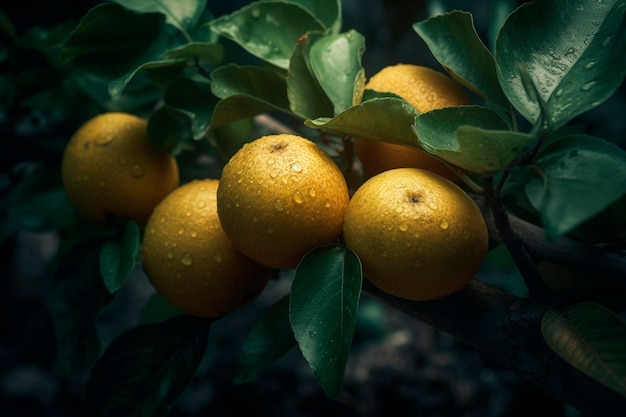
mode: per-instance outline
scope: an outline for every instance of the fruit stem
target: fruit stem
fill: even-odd
[[[507,248],[526,283],[530,296],[544,296],[550,293],[549,289],[538,270],[534,261],[527,250],[523,241],[512,228],[508,214],[502,202],[500,195],[499,188],[494,187],[493,181],[493,177],[489,176],[484,178],[483,185],[485,194],[491,208],[495,225],[501,240]]]

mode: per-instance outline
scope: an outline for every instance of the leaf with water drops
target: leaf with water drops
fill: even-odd
[[[536,169],[531,171],[535,174],[526,186],[526,193],[533,206],[540,212],[543,225],[549,238],[553,239],[569,232],[607,207],[626,193],[626,152],[609,142],[601,139],[585,135],[571,135],[551,143],[549,147],[542,149],[535,162]]]
[[[584,373],[626,397],[626,331],[626,323],[617,315],[602,305],[594,303],[587,302],[572,305],[560,311],[550,310],[544,316],[541,323],[542,334],[548,345],[562,358]]]
[[[495,57],[500,84],[511,103],[526,119],[533,123],[539,121],[540,105],[526,94],[518,69],[520,64],[530,75],[547,107],[549,123],[555,128],[562,126],[578,115],[595,107],[610,97],[622,82],[626,73],[626,31],[623,23],[626,0],[609,0],[605,1],[585,0],[564,2],[557,0],[545,0],[524,4],[511,14],[502,27],[496,43]]]
[[[186,32],[195,26],[201,17],[206,6],[207,0],[163,0],[157,1],[135,0],[112,0],[115,2],[131,10],[141,13],[152,13],[156,12],[161,13],[166,17],[166,22],[184,32]]]
[[[305,256],[297,267],[291,290],[289,317],[295,338],[302,353],[312,369],[315,376],[327,395],[334,398],[339,395],[356,323],[357,309],[361,293],[362,277],[361,265],[357,256],[349,249],[343,246],[333,244],[313,249]]]
[[[216,33],[237,43],[251,54],[282,69],[287,69],[289,65],[289,59],[299,38],[309,31],[326,31],[325,25],[313,15],[310,11],[296,3],[284,2],[255,2],[228,15],[222,16],[210,22],[209,27]]]

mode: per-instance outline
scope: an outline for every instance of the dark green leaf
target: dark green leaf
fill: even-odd
[[[206,6],[207,0],[161,0],[157,1],[149,0],[112,0],[131,10],[141,13],[152,13],[156,12],[161,13],[166,16],[166,22],[186,33],[197,24]]]
[[[142,310],[139,319],[139,324],[145,324],[153,322],[159,322],[164,321],[178,315],[185,314],[184,312],[173,306],[162,297],[159,293],[155,293],[146,304]]]
[[[393,97],[381,97],[365,101],[361,104],[350,108],[332,118],[321,118],[305,121],[306,125],[313,128],[327,130],[343,134],[350,134],[357,137],[373,139],[415,147],[420,147],[411,128],[415,121],[416,113],[415,108],[402,99]]]
[[[145,57],[161,35],[161,31],[166,17],[159,13],[136,13],[114,3],[104,3],[93,8],[84,16],[80,23],[66,40],[63,51],[63,59],[70,64],[98,75],[113,78],[120,77],[147,61]]]
[[[341,0],[282,0],[285,1],[289,1],[300,5],[307,9],[310,13],[318,18],[326,27],[331,29],[336,34],[341,28],[342,24],[341,7]],[[260,0],[263,1],[276,1],[274,0]]]
[[[226,163],[243,145],[251,140],[258,131],[258,127],[252,119],[243,119],[238,121],[226,124],[208,132],[208,138],[210,143],[217,152],[222,162]]]
[[[543,150],[535,162],[538,169],[533,171],[537,173],[526,187],[528,198],[541,213],[543,225],[549,238],[555,238],[569,232],[607,207],[626,192],[626,152],[614,145],[599,138],[582,135],[573,135],[555,142],[548,148]]]
[[[546,313],[542,320],[541,327],[544,338],[550,347],[562,358],[584,373],[626,397],[626,331],[626,323],[618,316],[604,306],[594,303],[580,303],[568,307],[560,311],[552,310]]]
[[[557,129],[578,115],[595,107],[611,96],[624,79],[626,59],[626,32],[624,28],[624,11],[626,7],[624,0],[611,0],[600,2],[593,0],[582,0],[574,2],[564,2],[557,0],[544,0],[526,3],[511,14],[502,27],[496,43],[495,57],[501,86],[514,107],[527,119],[533,123],[537,122],[540,110],[538,103],[525,93],[517,66],[522,65],[530,75],[548,109],[550,122]]]
[[[309,59],[312,42],[308,37],[314,35],[311,31],[305,38],[300,40],[297,44],[290,59],[288,76],[287,77],[287,92],[289,103],[289,107],[292,112],[304,119],[314,119],[320,117],[334,115],[334,106],[317,79],[312,72]]]
[[[287,295],[278,301],[266,311],[256,323],[246,338],[240,352],[239,363],[240,367],[239,372],[235,378],[237,383],[247,382],[255,378],[258,372],[264,368],[264,367],[293,349],[296,345],[289,319],[289,296]]]
[[[467,12],[453,11],[445,14],[438,15],[414,24],[413,28],[426,43],[433,55],[456,81],[508,111],[509,103],[498,82],[497,74],[493,57],[479,37],[474,27],[472,15]]]
[[[224,37],[232,40],[241,46],[251,54],[283,69],[287,69],[290,57],[299,38],[309,31],[325,31],[325,26],[305,8],[295,3],[285,2],[255,2],[228,15],[217,18],[209,23],[210,28],[215,32]]]
[[[361,103],[365,82],[364,70],[361,64],[361,57],[365,48],[365,40],[362,35],[352,30],[346,33],[325,35],[318,33],[310,33],[311,43],[308,60],[312,73],[326,95],[334,105],[334,115],[338,114],[352,106]],[[325,116],[321,114],[317,116]]]
[[[185,59],[189,65],[203,65],[216,66],[222,63],[223,57],[223,45],[216,43],[192,42],[165,52],[165,59]]]
[[[161,61],[149,62],[143,64],[121,77],[111,82],[108,89],[111,98],[116,99],[120,97],[127,86],[136,75],[143,72],[158,78],[159,79],[175,79],[181,77],[185,68],[187,65],[187,60],[178,58],[180,59],[169,59]]]
[[[122,236],[118,239],[110,240],[105,243],[101,251],[99,260],[100,270],[104,283],[110,293],[115,293],[133,272],[139,254],[140,246],[140,233],[139,228],[135,222],[126,222]]]
[[[184,147],[185,143],[193,141],[192,126],[192,122],[188,114],[168,105],[164,105],[151,113],[148,123],[148,132],[151,142],[161,149],[173,155],[178,154]]]
[[[355,328],[357,309],[361,292],[362,278],[361,264],[357,256],[349,249],[339,245],[329,245],[313,249],[305,256],[297,267],[291,290],[289,315],[294,335],[299,347],[312,369],[315,376],[327,395],[331,397],[338,397]]]
[[[210,124],[214,108],[217,103],[218,99],[212,94],[210,85],[207,83],[195,82],[187,78],[180,78],[169,85],[166,90],[164,96],[164,100],[165,104],[187,115],[191,121],[191,126],[193,139],[197,140],[203,138]],[[189,136],[184,134],[183,137]]]
[[[142,325],[130,329],[114,340],[96,364],[87,385],[86,395],[91,406],[104,416],[131,417],[155,417],[166,416],[170,408],[188,386],[205,352],[210,321],[185,315],[178,315],[164,322]]]
[[[104,285],[99,269],[99,256],[104,240],[94,239],[73,247],[62,258],[55,274],[51,292],[51,308],[54,325],[58,351],[59,368],[62,373],[69,376],[76,375],[86,370],[97,358],[99,354],[100,344],[95,324],[96,315],[112,300],[112,296]]]
[[[525,148],[535,139],[533,136],[507,130],[506,123],[493,111],[481,106],[460,106],[434,110],[417,116],[415,123],[415,130],[421,145],[424,149],[450,163],[469,171],[484,174],[491,174],[500,170],[520,155]]]

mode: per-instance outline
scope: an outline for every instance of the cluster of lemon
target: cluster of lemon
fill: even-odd
[[[79,212],[96,220],[109,221],[133,220],[143,226],[142,259],[144,269],[157,291],[174,306],[192,315],[219,317],[249,303],[259,295],[276,269],[294,268],[308,251],[315,247],[343,240],[361,259],[365,276],[381,289],[394,295],[413,300],[431,300],[456,292],[468,283],[477,271],[487,251],[487,229],[478,206],[453,180],[455,175],[448,167],[424,152],[364,138],[355,138],[355,149],[364,166],[365,182],[350,196],[344,175],[329,155],[312,141],[296,135],[280,134],[261,137],[243,146],[225,166],[220,179],[199,179],[180,185],[176,159],[150,145],[145,120],[123,113],[106,113],[89,121],[77,131],[68,144],[62,167],[64,181],[68,196]],[[367,88],[395,93],[423,112],[436,108],[469,103],[469,99],[458,85],[442,73],[416,65],[396,65],[384,69],[369,81]]]

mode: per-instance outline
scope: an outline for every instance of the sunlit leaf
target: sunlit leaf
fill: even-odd
[[[210,322],[206,320],[185,315],[178,315],[163,322],[141,325],[128,330],[112,342],[103,355],[94,366],[86,393],[89,404],[103,415],[125,417],[130,416],[153,417],[166,416],[171,407],[191,382],[197,368],[205,352]]]
[[[322,31],[326,29],[324,24],[303,7],[296,3],[286,2],[255,2],[237,10],[229,15],[219,17],[209,23],[210,28],[218,34],[237,43],[253,55],[281,68],[286,69],[289,64],[289,60],[297,41],[301,36],[310,31]]]
[[[289,316],[295,338],[302,353],[312,369],[315,376],[328,396],[338,397],[355,328],[357,309],[361,291],[362,280],[361,265],[357,256],[349,249],[339,245],[330,245],[313,249],[303,259],[297,267],[291,290]]]
[[[626,397],[626,323],[618,316],[604,306],[594,303],[580,303],[568,307],[562,310],[549,310],[542,319],[541,327],[544,338],[548,344],[559,356],[584,373]]]
[[[626,192],[626,152],[611,143],[598,138],[584,135],[573,135],[552,143],[550,147],[542,150],[535,162],[537,169],[531,171],[536,174],[525,187],[529,199],[540,212],[543,225],[549,238],[555,238],[569,232],[607,207]]]
[[[259,371],[267,365],[285,354],[294,348],[296,344],[289,320],[289,296],[287,295],[279,300],[267,310],[255,324],[246,338],[240,352],[239,362],[240,368],[238,373],[235,379],[237,383],[247,382],[253,379]]]
[[[493,57],[476,32],[471,14],[467,12],[457,11],[447,13],[435,16],[423,21],[418,22],[413,25],[414,29],[426,43],[433,55],[455,80],[504,109],[508,109],[509,103],[498,82],[497,74]]]
[[[121,238],[107,241],[103,246],[99,257],[100,272],[106,287],[112,293],[116,292],[131,274],[135,267],[139,253],[140,247],[140,233],[139,228],[135,222],[126,222]]]
[[[605,1],[585,0],[566,2],[555,0],[544,0],[525,3],[510,15],[501,29],[496,43],[495,56],[500,84],[511,103],[531,123],[537,123],[540,110],[538,103],[525,93],[518,67],[523,67],[530,75],[547,107],[550,123],[555,129],[565,124],[578,115],[595,107],[610,97],[622,82],[626,73],[626,39],[623,22],[626,5],[625,0],[611,0]]]

